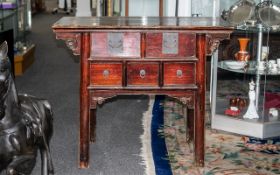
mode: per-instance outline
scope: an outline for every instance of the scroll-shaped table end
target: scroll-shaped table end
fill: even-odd
[[[56,39],[60,40],[64,40],[67,46],[71,51],[72,49],[72,51],[74,55],[80,55],[81,39],[81,34],[79,33],[56,33]]]

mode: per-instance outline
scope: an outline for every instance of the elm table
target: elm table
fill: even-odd
[[[171,17],[63,17],[52,26],[57,39],[65,40],[67,46],[72,50],[75,55],[80,55],[81,74],[80,85],[80,137],[79,164],[80,168],[87,168],[89,165],[89,147],[90,141],[95,141],[96,110],[98,104],[102,104],[106,99],[114,97],[118,95],[156,95],[158,94],[170,96],[182,102],[187,110],[188,114],[187,118],[189,130],[189,136],[194,142],[194,163],[198,166],[204,166],[204,127],[205,105],[205,71],[206,55],[212,53],[218,46],[221,40],[228,39],[233,28],[228,26],[218,19],[195,17],[197,18]]]

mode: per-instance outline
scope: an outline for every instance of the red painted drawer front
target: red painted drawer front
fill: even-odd
[[[91,56],[100,57],[109,57],[107,56],[114,57],[140,57],[140,33],[124,32],[123,33],[117,32],[110,32],[106,33],[101,32],[103,33],[92,33],[91,36],[92,41],[91,52]]]
[[[139,63],[133,62],[129,62],[127,65],[127,84],[128,86],[132,85],[143,86],[158,86],[159,72],[159,64],[157,63],[150,63],[152,62],[147,63],[143,63],[137,62]]]
[[[193,63],[178,63],[174,62],[176,63],[164,63],[164,80],[163,84],[164,86],[181,85],[194,84],[195,82],[195,64]]]
[[[195,34],[193,33],[181,32],[166,32],[158,33],[150,32],[146,34],[146,57],[152,57],[156,58],[165,57],[186,57],[195,56],[196,42]]]
[[[90,66],[90,84],[93,86],[122,86],[122,64],[120,63],[91,63]]]

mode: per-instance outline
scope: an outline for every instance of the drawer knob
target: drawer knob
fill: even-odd
[[[176,73],[177,77],[181,78],[183,73],[182,70],[177,70]]]
[[[108,78],[109,74],[109,70],[104,70],[103,72],[103,76],[106,78]]]
[[[139,74],[141,78],[145,78],[146,72],[146,71],[142,69],[142,71],[141,69]]]

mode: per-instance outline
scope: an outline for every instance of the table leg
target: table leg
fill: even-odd
[[[90,132],[89,127],[90,123],[89,110],[89,92],[87,88],[89,84],[89,68],[88,59],[90,55],[90,34],[88,33],[82,33],[81,38],[81,64],[80,62],[81,69],[80,90],[80,141],[79,160],[80,158],[79,167],[82,168],[88,168],[89,164],[89,143],[90,137],[89,139]]]
[[[82,168],[88,168],[89,164],[89,120],[89,113],[87,108],[83,107],[81,107],[81,114],[85,114],[80,117],[80,151],[79,149],[80,157],[80,163],[79,167]]]
[[[185,107],[186,111],[187,110],[186,122],[187,122],[186,126],[187,128],[186,127],[187,131],[186,134],[187,142],[189,142],[193,141],[194,137],[194,109]]]
[[[198,90],[195,94],[195,107],[194,128],[194,144],[195,160],[195,164],[198,166],[204,166],[204,154],[205,150],[204,145],[204,132],[205,126],[204,128],[205,108],[205,101],[206,79],[205,72],[206,66],[206,34],[197,34],[196,47],[196,55],[198,59],[196,66],[196,81],[198,86]]]
[[[204,166],[204,129],[204,115],[201,115],[200,97],[197,97],[195,108],[194,126],[194,148],[195,160],[195,164],[198,166]]]
[[[96,108],[94,109],[90,109],[90,140],[91,142],[95,142],[96,138]]]

